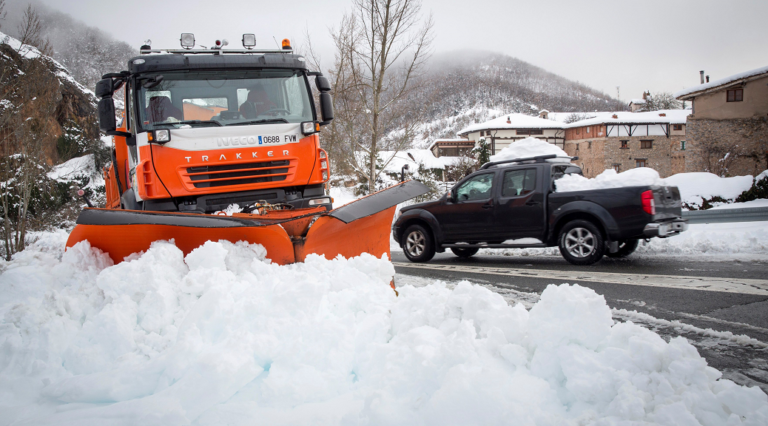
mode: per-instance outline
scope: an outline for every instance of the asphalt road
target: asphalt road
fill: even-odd
[[[460,259],[451,253],[437,254],[433,260],[425,264],[410,263],[401,252],[392,251],[392,259],[397,273],[396,285],[425,283],[422,278],[438,279],[451,283],[468,280],[502,294],[510,303],[521,302],[527,305],[534,303],[547,285],[567,283],[589,287],[604,296],[616,320],[640,323],[667,338],[683,336],[696,346],[711,366],[723,372],[725,377],[742,384],[759,386],[768,394],[768,264],[763,262],[715,261],[692,258],[639,257],[617,260],[607,258],[590,267],[577,267],[556,256],[514,256],[478,255],[468,259]]]

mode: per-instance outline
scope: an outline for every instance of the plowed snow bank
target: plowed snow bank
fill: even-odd
[[[459,425],[524,424],[549,425],[633,422],[663,424],[767,424],[768,398],[757,388],[744,388],[721,378],[685,339],[677,338],[668,343],[656,334],[632,323],[615,323],[603,297],[584,287],[551,284],[529,312],[521,305],[509,306],[500,295],[465,281],[452,290],[439,283],[418,288],[404,285],[398,298],[387,285],[395,270],[390,262],[367,255],[347,260],[310,256],[304,264],[281,266],[268,263],[262,246],[210,242],[185,257],[173,244],[161,242],[129,262],[112,266],[110,259],[83,242],[61,256],[55,236],[4,264],[0,282],[0,424],[189,424],[412,424]]]

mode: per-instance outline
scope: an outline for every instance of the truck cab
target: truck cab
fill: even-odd
[[[140,55],[128,61],[128,70],[107,75],[97,86],[101,130],[113,137],[113,161],[106,173],[107,207],[134,210],[171,211],[210,213],[225,209],[232,204],[243,206],[261,202],[290,205],[297,208],[323,206],[330,211],[331,201],[324,189],[330,173],[328,155],[320,146],[319,129],[333,117],[328,81],[319,73],[309,71],[303,56],[292,53],[289,43],[283,50],[269,51],[249,49],[238,50],[208,49],[152,50],[144,46]],[[119,124],[115,122],[113,94],[120,86],[125,86],[124,115]],[[314,76],[322,107],[316,108],[310,82]]]

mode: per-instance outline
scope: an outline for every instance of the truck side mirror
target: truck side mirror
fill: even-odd
[[[111,78],[106,78],[98,81],[95,88],[95,93],[98,98],[103,98],[107,96],[111,97],[114,92],[113,86],[113,82]]]
[[[100,99],[98,105],[98,109],[99,129],[107,134],[116,130],[116,126],[115,109],[113,100],[111,96]],[[111,86],[111,80],[110,82],[110,88]]]
[[[331,90],[331,87],[329,82],[327,78],[323,76],[317,76],[315,80],[317,89],[321,92],[327,92]]]
[[[446,192],[446,200],[449,202],[453,202],[453,198],[452,193],[453,192],[450,191]]]
[[[332,98],[330,94],[324,92],[320,94],[319,98],[323,122],[319,123],[322,125],[329,124],[332,119],[333,121],[333,107]]]

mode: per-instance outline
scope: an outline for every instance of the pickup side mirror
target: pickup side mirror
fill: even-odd
[[[453,198],[452,193],[453,192],[449,191],[445,194],[447,202],[453,202]]]

